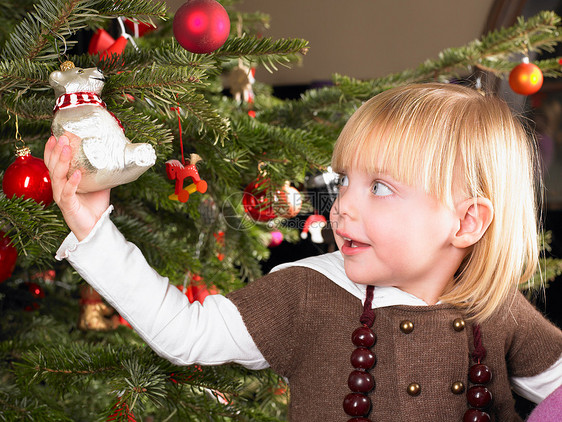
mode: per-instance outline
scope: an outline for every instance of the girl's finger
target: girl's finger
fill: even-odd
[[[53,173],[55,168],[59,162],[61,153],[65,144],[68,144],[68,139],[61,136],[55,143],[53,147],[50,152],[49,157],[48,164],[46,161],[46,164],[51,174],[51,178],[53,178]]]
[[[77,189],[81,179],[81,172],[77,169],[70,177],[63,187],[61,192],[60,201],[59,205],[63,211],[70,211],[77,203],[77,199],[76,195]]]
[[[48,169],[50,163],[51,155],[56,144],[56,138],[52,135],[48,140],[45,145],[44,154],[44,162]]]
[[[71,151],[70,146],[66,145],[59,149],[61,150],[57,157],[58,152],[56,149],[52,156],[50,172],[52,189],[53,189],[53,197],[58,204],[62,192],[67,182],[67,177],[70,166]]]

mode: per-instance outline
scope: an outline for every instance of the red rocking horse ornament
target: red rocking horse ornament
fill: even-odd
[[[207,183],[200,178],[196,165],[196,163],[202,159],[196,154],[190,154],[190,164],[185,166],[178,160],[168,160],[166,163],[166,171],[168,178],[175,181],[175,192],[167,198],[171,200],[177,200],[183,203],[187,202],[189,195],[195,192],[205,193],[207,189]],[[192,177],[193,182],[185,188],[183,186],[184,180],[188,177]]]

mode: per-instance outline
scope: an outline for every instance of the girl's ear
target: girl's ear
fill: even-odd
[[[457,205],[456,209],[459,220],[458,230],[454,233],[452,245],[458,248],[467,248],[473,245],[479,241],[485,233],[493,219],[494,212],[492,203],[489,199],[481,197],[465,199]]]

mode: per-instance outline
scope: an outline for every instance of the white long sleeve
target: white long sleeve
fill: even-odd
[[[235,305],[223,295],[209,295],[202,305],[197,302],[190,304],[186,296],[149,266],[141,252],[135,245],[127,241],[109,219],[110,206],[87,238],[79,243],[72,233],[67,237],[57,252],[57,260],[67,259],[80,275],[114,307],[134,328],[156,353],[176,364],[183,365],[193,364],[212,365],[235,362],[251,369],[262,369],[269,366],[250,336]]]

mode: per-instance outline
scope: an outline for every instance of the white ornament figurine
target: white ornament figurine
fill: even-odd
[[[132,143],[125,135],[121,123],[106,107],[100,96],[105,80],[102,72],[96,68],[83,69],[74,66],[73,62],[66,62],[61,65],[61,70],[50,73],[49,81],[57,97],[52,125],[52,133],[57,138],[68,131],[81,139],[71,139],[72,158],[69,176],[77,169],[81,170],[82,178],[77,192],[93,192],[128,183],[135,180],[155,163],[156,155],[152,146],[146,143]]]
[[[310,233],[312,242],[317,243],[324,243],[324,239],[321,233],[323,228],[326,227],[327,221],[325,217],[317,214],[313,214],[308,217],[306,221],[302,232],[301,233],[301,238],[305,240],[308,236],[308,233]]]

